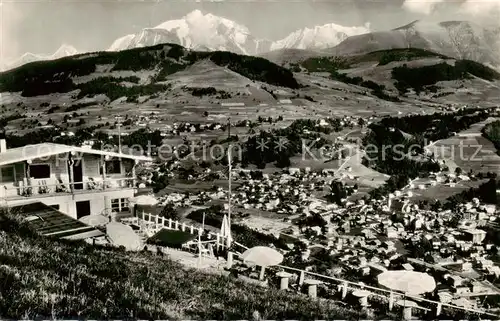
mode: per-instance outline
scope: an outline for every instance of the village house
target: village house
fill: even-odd
[[[128,199],[134,197],[136,182],[135,168],[139,161],[153,161],[148,157],[126,154],[58,144],[46,143],[25,146],[18,148],[7,149],[5,140],[0,140],[0,199],[4,206],[16,206],[35,202],[39,202],[52,207],[69,216],[76,219],[89,215],[107,214],[124,212],[128,211]]]

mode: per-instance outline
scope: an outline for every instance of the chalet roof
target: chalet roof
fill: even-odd
[[[148,157],[122,153],[118,153],[107,151],[73,146],[50,143],[40,143],[42,144],[29,145],[17,148],[8,149],[4,152],[0,154],[0,166],[28,160],[32,159],[48,157],[55,155],[67,153],[71,152],[79,154],[90,154],[129,159],[148,161],[152,161],[152,158]]]
[[[9,208],[14,213],[19,213],[29,220],[28,224],[35,230],[42,235],[58,238],[73,239],[82,239],[104,235],[105,234],[93,227],[87,225],[55,209],[40,202],[36,202]]]

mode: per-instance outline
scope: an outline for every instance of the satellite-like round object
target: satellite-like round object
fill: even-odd
[[[378,283],[383,286],[392,290],[397,291],[403,292],[410,295],[416,295],[433,291],[436,287],[436,284],[434,278],[428,274],[414,271],[398,270],[396,271],[388,271],[381,273],[378,277]]]
[[[246,263],[253,264],[251,265],[265,266],[263,267],[279,265],[284,259],[283,255],[274,249],[267,247],[262,246],[258,246],[247,250],[241,255],[242,260]]]

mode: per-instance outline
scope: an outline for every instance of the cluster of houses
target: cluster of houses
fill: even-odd
[[[288,171],[284,171],[280,173],[268,174],[263,174],[261,179],[250,179],[250,172],[245,170],[235,171],[235,182],[242,179],[245,180],[245,184],[239,185],[236,189],[233,197],[235,204],[247,209],[251,208],[275,212],[281,214],[288,214],[292,215],[297,214],[308,213],[312,204],[325,204],[326,208],[335,207],[335,204],[326,205],[326,202],[318,200],[328,192],[328,187],[331,181],[335,179],[334,172],[325,171],[321,172],[316,172],[312,171],[308,168],[301,170],[297,168],[289,168]]]
[[[354,204],[348,207],[327,210],[323,207],[321,215],[326,226],[309,226],[300,228],[293,226],[282,231],[282,237],[302,240],[308,247],[302,254],[302,260],[309,260],[312,252],[319,247],[324,249],[338,260],[338,264],[329,272],[342,278],[347,273],[361,278],[390,269],[426,269],[439,281],[444,274],[448,274],[447,278],[462,281],[442,282],[438,292],[443,302],[455,304],[466,307],[477,307],[476,297],[493,294],[499,296],[500,290],[486,280],[497,280],[500,275],[500,267],[488,258],[498,250],[493,244],[485,242],[486,232],[477,226],[476,221],[480,217],[489,221],[497,221],[496,208],[480,204],[474,199],[472,208],[467,203],[468,213],[475,213],[475,216],[462,216],[457,227],[453,227],[447,224],[455,216],[449,211],[443,212],[423,211],[414,207],[397,220],[392,219],[393,212],[383,212],[378,204]],[[407,254],[410,258],[412,253],[404,253],[404,244],[413,244],[424,247],[423,242],[427,244],[425,249],[433,264],[428,263],[428,258],[401,259],[402,255]],[[311,261],[310,269],[314,269],[317,261]]]
[[[300,240],[307,246],[301,256],[302,261],[310,262],[309,270],[316,268],[318,261],[311,258],[320,247],[336,258],[338,264],[331,267],[329,273],[342,277],[348,271],[361,278],[390,269],[427,269],[439,282],[438,294],[441,301],[467,307],[477,307],[479,303],[475,298],[500,291],[486,280],[500,278],[500,268],[491,258],[497,248],[492,244],[486,242],[486,231],[481,228],[490,224],[496,224],[498,218],[496,206],[481,204],[478,199],[462,205],[455,211],[434,211],[421,209],[407,198],[402,203],[398,200],[409,192],[397,191],[389,198],[378,200],[343,201],[341,205],[327,203],[320,198],[324,196],[330,181],[335,180],[335,173],[310,171],[291,168],[281,173],[267,174],[257,177],[247,170],[235,171],[233,181],[243,180],[245,184],[237,184],[232,196],[235,208],[255,209],[287,214],[288,227],[282,230],[280,236],[290,240],[290,245]],[[171,194],[165,201],[181,206],[203,202],[208,199],[226,200],[227,194],[221,187],[211,192],[200,192],[189,197],[179,194]],[[430,179],[441,184],[450,181],[471,179],[468,175],[436,174]],[[405,244],[425,244],[426,258],[420,257],[411,258],[411,253],[406,253]],[[322,218],[311,225],[298,224],[313,216]],[[458,224],[450,223],[458,217]],[[404,254],[410,258],[402,260]]]
[[[199,124],[200,123],[193,124],[188,122],[182,123],[177,123],[177,122],[170,125],[164,125],[162,130],[162,136],[173,136],[185,134],[190,133],[202,132],[207,131],[220,131],[224,129],[223,125],[219,123]]]

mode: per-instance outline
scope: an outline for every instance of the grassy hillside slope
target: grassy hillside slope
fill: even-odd
[[[254,311],[258,311],[263,319],[357,319],[357,312],[322,302],[309,300],[304,296],[259,288],[227,277],[203,274],[193,270],[188,270],[166,258],[146,253],[130,253],[115,249],[93,247],[82,242],[64,242],[38,236],[7,212],[0,211],[0,317],[16,319],[25,318],[59,318],[122,319],[126,318],[157,319],[251,319]]]
[[[389,79],[394,85],[400,94],[404,94],[411,88],[418,93],[424,91],[437,91],[435,84],[441,81],[448,81],[470,79],[474,76],[489,81],[500,80],[500,74],[491,68],[470,60],[455,60],[439,54],[420,49],[407,48],[376,51],[367,54],[348,56],[316,57],[308,58],[296,63],[290,63],[290,68],[296,72],[324,72],[329,74],[331,79],[372,89],[372,93],[381,98],[387,100],[397,101],[396,97],[384,95],[385,85],[359,76],[354,76],[350,73],[354,70],[358,73],[363,69],[373,75],[385,74],[388,64],[393,63],[389,68]],[[425,63],[420,65],[407,66],[406,62],[420,60],[424,61],[429,58],[438,58],[434,64]]]
[[[191,51],[175,44],[166,44],[151,47],[132,49],[119,52],[101,52],[62,58],[57,60],[34,62],[0,74],[0,92],[22,92],[26,97],[56,93],[63,93],[78,89],[89,90],[84,84],[76,84],[72,79],[79,77],[90,75],[96,72],[98,66],[112,66],[111,71],[131,71],[156,70],[155,74],[150,80],[150,84],[133,87],[134,95],[138,92],[145,91],[146,93],[168,89],[164,87],[150,88],[157,82],[164,81],[167,76],[184,69],[200,60],[209,59],[218,66],[225,67],[252,80],[290,88],[298,88],[299,86],[292,73],[287,69],[279,66],[263,58],[239,55],[228,52],[201,52]],[[151,87],[145,90],[141,87]]]

